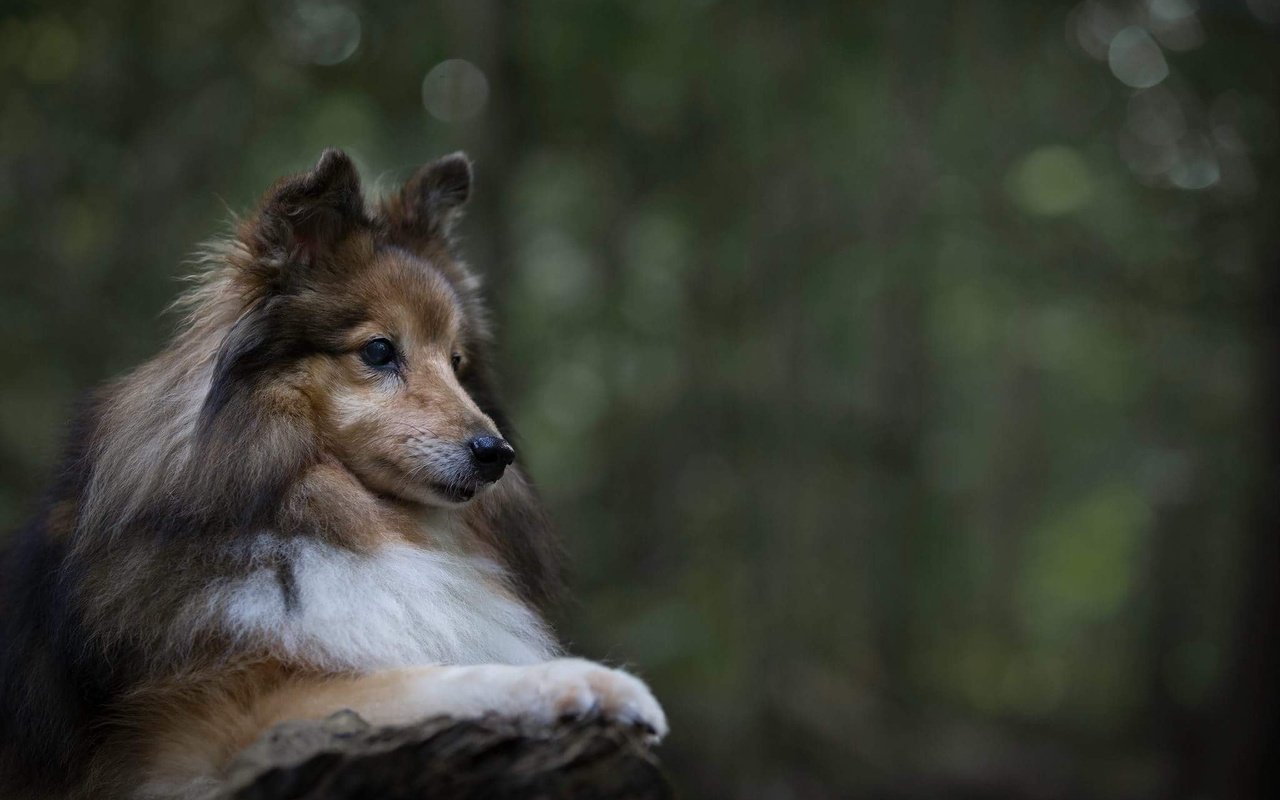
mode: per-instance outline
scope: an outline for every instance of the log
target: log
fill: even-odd
[[[421,800],[425,798],[623,798],[630,800],[670,800],[673,791],[642,732],[628,726],[595,718],[539,726],[494,716],[472,721],[436,717],[407,727],[374,727],[351,711],[342,711],[323,721],[283,723],[237,757],[216,800]]]

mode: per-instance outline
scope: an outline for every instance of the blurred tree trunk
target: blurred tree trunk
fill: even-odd
[[[994,399],[999,403],[1001,436],[994,444],[983,489],[982,533],[989,545],[993,565],[982,591],[981,614],[997,635],[1012,647],[1020,646],[1022,632],[1018,591],[1023,565],[1023,543],[1044,498],[1051,453],[1044,410],[1044,391],[1042,373],[1027,352],[1015,352],[1009,359],[1008,374]]]
[[[1186,631],[1186,621],[1193,616],[1187,586],[1197,582],[1196,571],[1203,568],[1203,541],[1206,506],[1210,501],[1193,489],[1199,482],[1199,475],[1188,479],[1176,496],[1168,496],[1156,503],[1145,590],[1144,679],[1142,683],[1146,691],[1144,719],[1145,734],[1158,749],[1165,753],[1173,773],[1169,787],[1169,800],[1203,796],[1205,777],[1204,759],[1208,742],[1203,718],[1185,699],[1175,696],[1171,684],[1179,651],[1195,633]]]
[[[449,0],[442,5],[441,20],[460,56],[476,64],[488,79],[489,97],[483,111],[463,129],[478,175],[474,196],[469,203],[469,214],[475,218],[469,228],[485,234],[467,239],[467,248],[485,275],[496,285],[509,280],[512,267],[510,238],[501,204],[502,198],[509,196],[507,186],[518,160],[513,130],[528,131],[521,118],[526,106],[520,101],[519,75],[513,31],[521,12],[518,8],[501,8],[492,0]]]
[[[1243,597],[1236,617],[1233,650],[1224,681],[1226,695],[1217,724],[1218,765],[1214,795],[1223,800],[1280,796],[1280,315],[1280,256],[1264,272],[1265,287],[1259,308],[1258,366],[1261,394],[1258,437],[1261,453],[1250,536],[1245,546],[1242,568]]]
[[[1279,161],[1274,152],[1258,161],[1258,191],[1249,217],[1256,232],[1258,260],[1257,301],[1250,319],[1254,332],[1257,399],[1253,501],[1238,573],[1242,587],[1239,607],[1232,621],[1234,636],[1222,680],[1223,694],[1213,740],[1218,748],[1211,763],[1212,795],[1224,800],[1280,796],[1280,237],[1275,224],[1280,215],[1280,189],[1277,184]],[[1259,74],[1270,76],[1266,96],[1274,110],[1280,94],[1273,57],[1271,69],[1262,68]]]
[[[918,258],[935,235],[924,218],[931,187],[937,178],[930,154],[950,49],[951,13],[943,12],[924,20],[905,7],[895,6],[884,19],[891,44],[886,48],[897,60],[888,67],[901,135],[894,162],[885,165],[879,208],[866,230],[885,259],[885,281],[874,323],[870,381],[874,419],[869,419],[873,484],[864,488],[874,551],[869,560],[873,635],[882,670],[883,686],[896,700],[908,696],[914,622],[918,620],[916,591],[920,589],[917,577],[931,494],[923,484],[922,452],[935,381],[926,315],[932,258]]]

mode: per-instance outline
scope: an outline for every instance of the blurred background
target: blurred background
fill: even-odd
[[[0,522],[9,530],[34,508],[77,395],[157,352],[174,324],[163,315],[190,253],[283,173],[308,167],[328,144],[348,149],[372,186],[388,191],[418,163],[459,148],[475,157],[478,182],[463,236],[498,311],[502,375],[526,457],[573,555],[573,595],[557,622],[576,652],[631,665],[652,682],[674,721],[663,755],[685,797],[1219,798],[1265,796],[1277,756],[1278,370],[1280,0],[1087,0],[1083,2],[555,2],[311,0],[5,3],[0,16]]]

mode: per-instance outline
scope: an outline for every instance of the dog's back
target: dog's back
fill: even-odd
[[[43,511],[26,526],[6,537],[0,553],[0,748],[0,797],[53,797],[65,795],[86,780],[90,758],[102,742],[101,720],[119,681],[113,674],[124,665],[88,645],[90,636],[71,607],[75,579],[68,556],[69,515],[64,513],[68,499],[83,489],[87,466],[91,410],[85,410],[71,427],[71,442]]]

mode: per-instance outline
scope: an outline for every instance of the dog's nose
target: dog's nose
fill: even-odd
[[[469,446],[477,470],[486,481],[491,482],[498,480],[502,475],[506,467],[514,461],[516,453],[513,447],[505,440],[499,437],[489,436],[481,436],[471,440]]]

